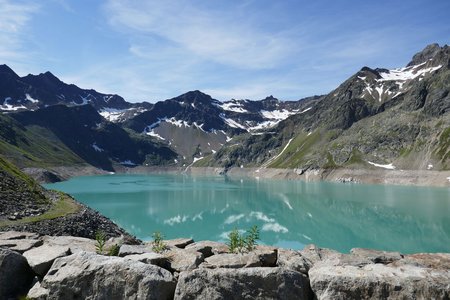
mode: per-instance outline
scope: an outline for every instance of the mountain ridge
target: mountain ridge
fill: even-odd
[[[304,169],[348,167],[370,169],[391,165],[395,168],[447,170],[450,166],[448,141],[450,101],[450,51],[447,45],[432,44],[415,54],[405,67],[393,69],[363,67],[327,95],[310,97],[294,101],[281,101],[271,95],[262,100],[234,99],[221,102],[198,90],[190,91],[179,96],[152,104],[148,103],[130,104],[120,96],[103,94],[64,83],[50,72],[20,77],[6,65],[0,66],[0,99],[5,99],[0,107],[4,126],[0,141],[0,149],[25,167],[35,167],[39,159],[45,166],[46,156],[45,151],[38,152],[30,146],[31,141],[38,142],[51,156],[58,157],[57,151],[49,150],[48,140],[56,140],[59,148],[70,163],[85,163],[110,171],[116,170],[114,165],[125,163],[129,168],[138,165],[160,165],[186,168],[190,166],[241,167],[262,167]],[[57,126],[52,126],[58,115],[64,114]],[[90,115],[89,120],[82,118],[84,114]],[[12,152],[24,152],[23,157]],[[117,146],[116,139],[124,142]]]

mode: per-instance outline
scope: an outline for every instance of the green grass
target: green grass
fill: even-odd
[[[80,206],[70,197],[66,194],[60,193],[60,197],[53,205],[48,211],[41,215],[23,218],[19,220],[6,220],[0,221],[0,228],[6,226],[17,225],[22,224],[33,223],[41,221],[54,219],[78,212],[80,210]]]
[[[321,130],[317,130],[308,136],[308,134],[303,132],[293,139],[289,145],[281,155],[274,161],[268,166],[271,168],[296,168],[304,162],[304,158],[315,149],[315,145],[321,141]],[[280,147],[280,152],[286,146],[284,145]]]
[[[326,153],[327,161],[323,166],[324,169],[334,169],[338,168],[338,166],[335,162],[333,157],[331,153],[328,152]]]
[[[363,159],[363,157],[360,151],[354,148],[353,147],[351,155],[349,159],[344,165],[348,166],[353,165],[365,164],[366,163]]]
[[[450,159],[450,127],[449,127],[442,131],[442,132],[439,138],[439,141],[438,146],[436,152],[437,156],[441,158],[444,162],[448,159]]]

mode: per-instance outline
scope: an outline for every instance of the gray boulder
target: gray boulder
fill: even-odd
[[[306,245],[303,250],[300,251],[300,253],[310,264],[311,265],[308,267],[312,267],[315,263],[325,260],[330,259],[332,259],[341,255],[342,254],[334,250],[325,248],[321,248],[313,244],[309,244],[311,245]]]
[[[71,253],[76,253],[84,251],[85,252],[96,252],[96,241],[91,239],[81,237],[65,236],[44,236],[42,239],[46,245],[50,246],[69,247]]]
[[[57,258],[69,255],[70,251],[69,247],[65,246],[56,246],[42,245],[44,246],[37,247],[25,252],[23,255],[27,260],[29,264],[35,273],[41,277],[45,275],[50,268],[52,264]]]
[[[34,276],[35,276],[26,259],[18,253],[7,249],[0,248],[0,299],[15,299],[26,294],[32,283]]]
[[[0,247],[7,247],[11,250],[16,251],[20,253],[24,253],[26,251],[30,250],[31,248],[40,246],[44,243],[40,240],[34,239],[12,239],[10,240],[0,240]]]
[[[181,272],[175,293],[175,299],[300,299],[312,299],[312,294],[309,287],[308,278],[303,274],[294,271],[281,268],[248,268],[244,269],[199,269],[189,272]]]
[[[205,262],[201,266],[205,268],[242,268],[259,267],[263,266],[258,256],[254,253],[237,254],[227,253],[222,254],[214,255],[205,259]]]
[[[11,231],[8,231],[4,232],[0,232],[0,240],[9,240],[28,239],[35,239],[39,238],[39,234],[28,232]]]
[[[151,247],[150,245],[122,245],[121,247],[120,245],[119,256],[122,257],[129,255],[140,254],[152,252]]]
[[[246,253],[241,253],[237,254],[227,253],[219,254],[211,256],[205,259],[205,262],[200,266],[208,268],[238,268],[261,267],[276,267],[278,249],[273,247],[263,246],[258,246],[250,252]]]
[[[354,248],[349,252],[355,256],[360,256],[358,257],[366,258],[372,262],[375,263],[381,263],[385,264],[394,262],[399,260],[403,258],[403,254],[402,256],[399,252],[391,252],[375,250],[371,249],[358,248]]]
[[[48,273],[43,279],[40,285],[34,287],[27,296],[32,299],[63,299],[67,300],[76,299],[106,299],[110,300],[119,299],[172,299],[175,289],[176,284],[171,273],[159,267],[117,257],[111,257],[84,252],[80,252],[69,256],[57,259]]]
[[[165,252],[163,256],[167,257],[170,262],[170,270],[178,272],[196,269],[204,260],[203,255],[199,252],[191,250],[174,248]]]
[[[422,258],[421,262],[411,257],[407,260],[398,260],[388,264],[367,262],[367,258],[362,258],[352,255],[348,255],[338,259],[325,260],[317,263],[310,269],[309,274],[312,289],[318,299],[433,299],[450,299],[450,268],[433,267],[433,259]],[[427,254],[432,258],[432,254]]]
[[[124,257],[124,259],[126,259],[143,262],[143,263],[155,265],[163,268],[168,269],[170,268],[170,261],[168,258],[161,254],[155,253],[151,252],[153,253],[148,253],[129,255]]]
[[[185,249],[190,250],[192,250],[200,252],[204,255],[205,258],[213,255],[216,254],[228,253],[229,249],[227,245],[223,243],[211,241],[202,241],[198,242],[195,242],[186,246]]]
[[[277,266],[282,267],[300,272],[307,275],[309,269],[312,264],[311,262],[298,251],[283,249],[278,249],[278,255]]]
[[[163,241],[165,245],[166,245],[170,248],[174,248],[173,247],[184,249],[187,245],[194,243],[194,240],[191,238],[177,238],[179,239],[165,240]]]

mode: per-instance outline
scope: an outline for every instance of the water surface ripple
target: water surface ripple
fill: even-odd
[[[235,228],[245,230],[256,224],[261,229],[261,243],[297,249],[311,243],[345,252],[355,247],[361,247],[410,253],[421,252],[450,252],[450,188],[436,188],[374,185],[271,180],[233,179],[221,176],[201,177],[182,175],[107,175],[99,176],[76,177],[68,181],[46,185],[46,187],[66,192],[110,218],[125,229],[141,239],[148,240],[154,231],[160,231],[168,238],[191,237],[197,240],[225,241],[228,233]]]

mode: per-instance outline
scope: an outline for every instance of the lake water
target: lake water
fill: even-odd
[[[450,252],[450,189],[434,188],[373,185],[271,180],[233,179],[221,176],[197,177],[182,175],[106,175],[73,178],[69,181],[46,185],[46,187],[66,192],[105,215],[131,233],[144,240],[149,240],[153,232],[160,231],[168,238],[191,237],[197,240],[226,241],[228,232],[234,229],[245,230],[256,224],[260,229],[261,243],[297,249],[311,243],[345,252],[354,247],[362,247],[411,253],[418,252]]]

